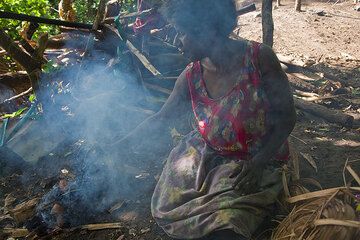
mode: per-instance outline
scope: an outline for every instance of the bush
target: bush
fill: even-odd
[[[57,19],[59,18],[57,10],[58,6],[60,0],[0,0],[0,9],[3,11],[7,11],[17,13],[19,13],[41,17]],[[76,11],[77,21],[85,23],[92,23],[94,20],[99,2],[101,0],[74,0],[74,6]],[[15,20],[0,19],[0,28],[5,29],[8,34],[14,39],[19,39],[19,31],[21,31],[23,22]],[[127,11],[131,12],[136,10],[137,0],[120,0],[123,4],[122,11]],[[41,24],[39,30],[35,33],[35,38],[40,34],[38,33],[47,32],[50,34],[55,34],[57,30],[56,26]]]
[[[7,0],[5,1],[0,1],[0,8],[2,11],[6,11],[31,15],[39,17],[53,18],[57,18],[57,13],[53,8],[57,9],[57,5],[54,1],[42,0]],[[22,27],[22,22],[17,20],[0,19],[0,28],[5,29],[8,34],[14,39],[19,39],[19,32]],[[55,33],[56,29],[54,26],[46,25],[42,24],[36,34],[43,32]]]

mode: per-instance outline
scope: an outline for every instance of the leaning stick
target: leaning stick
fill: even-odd
[[[53,19],[49,19],[41,17],[30,16],[25,14],[19,14],[11,12],[0,11],[0,18],[11,19],[23,21],[33,22],[60,26],[78,28],[88,29],[92,30],[93,26],[92,24],[86,24],[82,23],[70,22]],[[101,29],[102,27],[100,24],[99,28]]]
[[[27,95],[33,91],[32,87],[29,88],[29,89],[17,95],[7,99],[3,101],[4,102],[0,104],[1,105],[12,101]]]
[[[94,231],[108,229],[118,229],[124,226],[120,223],[100,223],[98,224],[89,224],[80,226],[73,229],[71,230],[75,230],[79,229],[83,230]]]
[[[360,185],[360,178],[359,176],[353,169],[350,165],[347,165],[346,168],[358,184]]]

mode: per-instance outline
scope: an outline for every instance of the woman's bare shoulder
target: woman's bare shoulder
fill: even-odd
[[[269,72],[282,72],[282,68],[281,67],[280,62],[277,57],[275,53],[272,48],[265,44],[261,44],[260,46],[259,53],[259,66],[262,73],[265,74]]]

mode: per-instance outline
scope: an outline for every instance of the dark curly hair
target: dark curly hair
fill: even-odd
[[[203,31],[204,35],[210,29],[215,30],[218,35],[227,37],[233,31],[237,24],[237,16],[235,2],[234,0],[164,0],[160,11],[170,23],[182,29],[185,33],[194,34],[198,34]]]

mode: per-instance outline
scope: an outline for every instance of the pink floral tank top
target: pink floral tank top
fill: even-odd
[[[267,132],[266,115],[269,109],[269,104],[266,98],[265,94],[260,85],[260,71],[258,65],[258,59],[260,44],[255,42],[248,42],[248,46],[244,57],[239,67],[240,69],[237,81],[233,88],[225,95],[216,99],[209,97],[203,77],[202,72],[202,67],[200,61],[192,63],[188,66],[187,75],[186,75],[189,87],[193,110],[195,117],[198,130],[208,145],[222,155],[234,155],[244,160],[248,160],[258,152],[262,144],[262,140]],[[288,157],[288,146],[286,142],[276,158],[280,160],[286,161]]]

